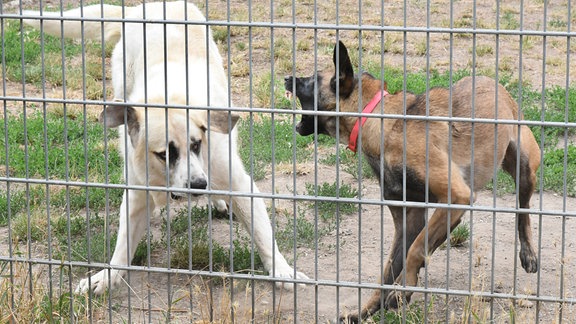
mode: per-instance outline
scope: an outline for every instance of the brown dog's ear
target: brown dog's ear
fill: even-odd
[[[135,146],[137,142],[139,130],[140,127],[136,111],[133,107],[129,106],[117,105],[114,104],[105,106],[100,116],[100,121],[107,127],[113,128],[122,125],[126,124],[133,146]]]
[[[335,68],[338,67],[339,79],[339,95],[342,97],[347,97],[354,89],[354,73],[350,58],[346,47],[340,40],[339,43],[334,49],[333,60]],[[336,85],[336,74],[332,80],[334,84],[330,84],[335,91]]]
[[[224,111],[211,111],[210,114],[210,130],[222,133],[227,134],[234,128],[240,117],[237,113]]]

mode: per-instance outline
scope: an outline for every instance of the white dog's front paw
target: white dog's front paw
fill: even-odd
[[[295,274],[293,268],[286,264],[285,266],[277,266],[274,274],[276,278],[280,278],[301,279],[309,279],[309,277],[303,273],[298,271]],[[283,288],[289,290],[294,290],[294,284],[290,282],[276,282],[276,286],[279,288]],[[301,287],[305,287],[305,284],[299,283],[298,285]],[[293,275],[296,274],[296,277]]]
[[[225,201],[220,199],[216,200],[212,200],[212,203],[218,212],[225,214],[228,212],[228,207]]]
[[[81,280],[76,288],[75,293],[78,294],[85,294],[90,290],[96,295],[103,295],[107,288],[111,289],[118,285],[122,280],[122,276],[119,270],[101,270],[101,271],[89,278],[85,278]],[[108,275],[110,272],[110,281]],[[109,288],[109,284],[111,285]]]

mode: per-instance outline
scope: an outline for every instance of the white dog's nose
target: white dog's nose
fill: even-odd
[[[190,189],[206,189],[207,185],[207,182],[205,178],[194,178],[196,179],[191,179],[191,180],[187,182],[186,187]],[[193,194],[193,196],[198,196],[201,194]]]

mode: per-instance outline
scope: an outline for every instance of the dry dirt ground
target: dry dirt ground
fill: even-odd
[[[113,295],[112,310],[104,306],[96,312],[96,321],[120,321],[147,322],[149,310],[154,323],[166,319],[168,294],[172,294],[173,306],[171,312],[172,322],[205,322],[210,319],[207,310],[209,300],[213,299],[215,320],[228,323],[230,306],[236,307],[235,318],[237,322],[247,322],[254,316],[256,322],[324,322],[336,319],[338,309],[343,313],[357,309],[359,301],[358,288],[334,288],[330,281],[376,283],[391,240],[392,224],[388,210],[372,205],[363,205],[361,215],[344,216],[339,228],[318,241],[318,249],[297,248],[297,268],[317,280],[319,284],[297,289],[295,293],[273,290],[270,284],[258,282],[252,287],[247,281],[235,280],[233,290],[219,282],[214,283],[212,298],[202,280],[174,276],[169,281],[166,275],[135,273],[131,276],[130,300],[127,289],[121,289]],[[532,201],[533,208],[543,212],[532,216],[532,230],[542,260],[539,274],[526,274],[519,265],[515,240],[515,222],[512,214],[476,211],[464,219],[472,228],[469,244],[448,250],[439,250],[433,255],[426,271],[421,271],[420,286],[452,290],[536,296],[576,298],[575,225],[573,218],[550,215],[576,210],[576,199],[551,192],[537,192]],[[362,33],[363,61],[379,61],[384,43],[384,65],[412,71],[422,71],[428,66],[439,71],[476,68],[479,74],[494,75],[497,63],[501,73],[510,73],[513,79],[521,78],[536,88],[541,88],[544,74],[546,86],[563,85],[576,77],[576,67],[567,68],[567,53],[575,57],[575,42],[567,43],[567,37],[550,36],[545,39],[536,35],[524,36],[522,40],[516,35],[498,36],[481,34],[476,37],[431,33],[428,47],[425,33],[386,32],[381,44],[380,33],[366,31]],[[249,43],[247,28],[232,27],[231,47],[221,43],[232,77],[231,84],[233,99],[238,106],[268,107],[271,103],[261,102],[250,94],[250,81],[273,70],[277,78],[290,73],[293,66],[276,65],[275,55],[287,55],[296,58],[296,74],[309,74],[313,69],[313,29],[274,28],[275,43],[287,42],[289,46],[270,51],[270,28],[253,27],[251,64],[247,68],[246,52],[234,44]],[[548,1],[547,20],[560,22],[556,24],[544,23],[542,0],[522,1],[506,1],[497,8],[495,1],[461,1],[453,1],[452,19],[455,27],[468,28],[475,16],[477,28],[496,28],[496,10],[500,9],[500,26],[522,20],[524,30],[539,31],[557,26],[568,19],[575,25],[576,15],[567,11],[568,1]],[[509,298],[489,300],[478,297],[431,295],[416,293],[413,300],[420,305],[433,303],[427,318],[432,321],[469,322],[465,308],[472,309],[474,322],[487,322],[492,308],[494,322],[512,323]],[[272,188],[272,175],[257,183],[263,193],[305,194],[305,183],[333,183],[337,172],[333,167],[319,165],[316,174],[312,163],[297,166],[297,175],[276,172]],[[267,1],[253,1],[254,21],[305,24],[313,23],[315,16],[312,2],[279,0],[271,7]],[[576,311],[573,306],[549,302],[519,301],[514,311],[518,322],[558,322],[560,314],[563,322],[576,322]],[[392,26],[426,27],[426,1],[399,1],[395,0],[384,3],[384,25]],[[359,4],[339,4],[337,14],[333,3],[320,2],[316,11],[318,24],[356,24],[359,19]],[[430,27],[445,28],[450,26],[450,0],[430,1]],[[320,67],[329,64],[336,33],[333,29],[319,29],[316,34],[319,46],[318,60]],[[515,207],[515,195],[493,196],[491,191],[481,191],[474,206],[482,207]],[[362,25],[382,25],[380,1],[362,1]],[[246,2],[231,0],[231,21],[246,21],[248,17]],[[208,4],[210,19],[226,19],[227,2],[219,0]],[[368,179],[362,183],[362,198],[378,199],[378,183]],[[350,48],[358,48],[358,31],[342,31],[340,35]],[[8,96],[22,96],[21,85],[7,82]],[[229,224],[219,220],[213,234],[218,237],[227,232]],[[293,202],[289,200],[275,200],[276,209],[292,210]],[[340,171],[339,177],[343,182],[356,186],[356,180],[350,175]],[[488,52],[473,59],[473,45]],[[41,95],[30,85],[27,89],[27,96]],[[364,302],[372,292],[364,288],[360,295]],[[291,54],[293,38],[301,50]],[[59,89],[51,89],[47,96],[59,97]],[[22,0],[26,6],[32,7],[38,2]],[[60,4],[58,0],[48,0],[48,5]],[[285,255],[293,261],[294,255],[288,250]],[[66,6],[76,1],[63,1]],[[190,298],[194,306],[190,312]]]

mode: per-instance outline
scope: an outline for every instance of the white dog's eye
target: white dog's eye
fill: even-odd
[[[201,146],[201,140],[193,140],[190,145],[190,151],[196,154],[199,154]]]
[[[166,151],[161,151],[163,152],[154,152],[155,155],[161,160],[165,162],[166,162]]]

